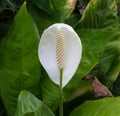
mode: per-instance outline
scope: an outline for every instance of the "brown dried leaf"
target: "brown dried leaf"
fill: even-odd
[[[108,97],[112,97],[113,96],[109,89],[105,86],[93,75],[90,74],[88,75],[83,79],[86,80],[91,80],[92,81],[92,85],[94,93],[96,98]]]

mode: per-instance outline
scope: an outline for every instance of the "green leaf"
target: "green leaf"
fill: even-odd
[[[64,19],[70,15],[74,9],[75,8],[76,0],[36,0],[34,1],[38,7],[47,12],[54,15],[59,18],[59,19],[64,21]]]
[[[27,91],[21,91],[19,96],[18,99],[17,109],[14,116],[55,116],[49,108],[41,101],[29,92]]]
[[[81,19],[77,27],[75,28],[95,28],[99,29],[102,28],[112,30],[116,30],[114,29],[118,28],[118,19],[117,14],[118,10],[117,9],[117,5],[115,1],[116,0],[91,0],[87,6]]]
[[[104,62],[102,62],[106,64],[110,67],[109,68],[106,75],[107,77],[106,82],[107,80],[107,85],[109,86],[115,81],[119,74],[120,70],[120,33],[117,33],[117,35],[115,35],[109,43],[105,52],[104,55],[106,54],[106,57],[103,56]],[[105,59],[108,59],[110,61],[111,59],[111,62],[109,62]]]
[[[14,21],[8,33],[4,39],[2,41],[0,47],[0,95],[3,103],[6,109],[9,116],[13,116],[14,113],[16,108],[17,98],[20,91],[24,89],[24,90],[28,90],[34,94],[35,96],[40,97],[40,89],[39,85],[40,77],[40,64],[38,58],[38,53],[39,33],[38,31],[35,23],[31,16],[29,15],[26,9],[26,4],[24,3],[16,16]]]
[[[56,110],[59,104],[59,87],[52,82],[48,76],[47,76],[45,71],[43,72],[42,70],[43,74],[42,72],[42,77],[45,79],[41,80],[40,87],[41,85],[41,90],[43,98],[43,102],[49,107],[50,107],[51,110],[54,111]]]
[[[52,3],[54,10],[56,18],[59,19],[60,22],[64,22],[66,18],[68,18],[74,9],[77,1],[75,0],[52,0]]]
[[[116,116],[120,114],[120,109],[119,111],[120,103],[119,105],[120,99],[120,97],[115,97],[117,98],[106,98],[99,100],[93,100],[84,102],[83,104],[78,107],[74,109],[70,115],[71,116],[80,116],[78,115],[83,116]]]
[[[100,78],[101,78],[99,74],[99,71],[102,70],[101,73],[102,74],[105,81],[105,84],[109,87],[111,86],[118,76],[120,71],[120,32],[116,32],[114,36],[113,36],[109,42],[106,47],[106,49],[104,53],[101,58],[99,65],[100,66],[99,68],[97,67],[94,71],[98,72],[96,73],[99,77]]]

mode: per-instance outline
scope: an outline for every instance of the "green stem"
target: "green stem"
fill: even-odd
[[[59,116],[63,116],[63,95],[62,82],[63,69],[60,69],[60,85],[59,94],[60,98],[59,111]]]

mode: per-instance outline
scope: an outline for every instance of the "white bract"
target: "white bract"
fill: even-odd
[[[82,51],[82,47],[80,39],[76,32],[74,31],[72,27],[66,24],[60,23],[56,23],[46,29],[43,33],[40,40],[38,51],[39,58],[42,65],[44,67],[48,74],[50,78],[55,84],[60,85],[60,69],[64,70],[63,71],[62,80],[62,87],[64,87],[71,79],[76,71],[81,59]]]

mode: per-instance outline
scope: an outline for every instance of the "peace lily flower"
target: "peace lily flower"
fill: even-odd
[[[50,78],[55,84],[60,85],[60,78],[61,68],[62,70],[62,88],[70,81],[76,71],[81,59],[82,49],[82,47],[80,39],[76,32],[74,31],[72,27],[66,24],[60,23],[56,23],[46,29],[43,33],[40,40],[38,52],[39,58],[42,65],[45,69],[47,72]]]

